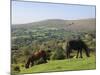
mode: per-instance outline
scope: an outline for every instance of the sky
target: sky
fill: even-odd
[[[28,2],[16,1],[12,1],[12,16],[11,14],[12,18],[12,24],[21,24],[34,22],[48,19],[61,19],[68,20],[83,19],[89,18],[93,18],[97,17],[95,15],[96,12],[95,11],[95,6],[83,5],[78,5],[62,4],[46,3],[32,2]]]

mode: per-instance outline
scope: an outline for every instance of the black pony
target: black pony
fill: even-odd
[[[85,42],[79,39],[75,40],[71,40],[67,42],[66,51],[67,58],[70,58],[70,54],[72,51],[73,50],[77,50],[77,55],[76,57],[77,59],[80,52],[80,58],[82,58],[82,50],[84,49],[87,57],[90,57],[90,53],[89,49],[85,43]]]

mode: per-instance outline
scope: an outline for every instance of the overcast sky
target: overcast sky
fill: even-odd
[[[42,20],[49,19],[63,19],[67,20],[74,19],[80,19],[91,18],[95,18],[95,6],[90,6],[76,5],[60,4],[44,3],[29,2],[13,1],[12,2],[12,24],[17,24],[28,23]]]

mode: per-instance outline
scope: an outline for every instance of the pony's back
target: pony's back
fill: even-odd
[[[88,46],[81,40],[70,40],[70,42],[69,40],[67,44],[70,48],[75,49],[79,49],[86,48]]]

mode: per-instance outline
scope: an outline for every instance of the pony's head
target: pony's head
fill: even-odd
[[[31,64],[32,56],[29,56],[29,57],[25,65],[26,70],[28,67],[29,69],[30,62]]]
[[[87,57],[90,57],[90,50],[87,46],[86,44],[84,47],[86,54]]]
[[[29,64],[25,64],[25,67],[26,69],[29,68]]]

